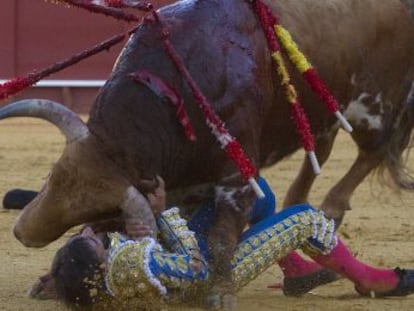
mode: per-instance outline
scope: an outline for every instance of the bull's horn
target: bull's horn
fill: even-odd
[[[156,233],[157,229],[155,217],[151,208],[148,202],[144,196],[140,193],[138,189],[131,185],[127,190],[124,196],[124,199],[120,207],[121,207],[126,222],[130,220],[137,220],[150,227],[153,233],[153,237],[156,237]]]
[[[90,133],[87,127],[77,114],[59,103],[50,100],[42,99],[26,99],[19,101],[7,105],[0,109],[0,120],[11,117],[31,117],[40,118],[48,121],[57,126],[65,136],[68,143],[79,139],[85,137]]]

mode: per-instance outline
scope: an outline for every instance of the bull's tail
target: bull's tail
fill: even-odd
[[[385,144],[385,155],[381,164],[378,168],[377,172],[380,179],[381,183],[398,189],[407,190],[414,190],[414,177],[407,166],[407,162],[410,149],[412,145],[413,138],[411,134],[414,124],[414,94],[411,92],[402,110],[396,117],[389,138],[388,143]]]
[[[398,189],[409,190],[414,190],[414,177],[406,165],[410,149],[412,145],[413,138],[411,134],[414,124],[414,81],[410,93],[407,99],[406,104],[403,110],[396,118],[389,141],[386,147],[386,152],[383,163],[379,167],[378,171],[382,184],[390,185],[390,179],[385,177],[385,172],[388,170],[393,186],[397,186]],[[406,7],[411,17],[414,19],[414,0],[400,0]],[[408,147],[405,156],[403,155],[403,151]]]

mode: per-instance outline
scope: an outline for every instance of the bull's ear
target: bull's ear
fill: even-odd
[[[120,207],[122,208],[123,216],[127,219],[133,219],[138,221],[142,224],[149,226],[153,233],[153,237],[156,238],[157,228],[154,214],[147,200],[134,186],[130,186],[125,193],[124,199]]]

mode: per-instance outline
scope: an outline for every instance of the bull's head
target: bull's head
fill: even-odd
[[[65,135],[67,142],[62,156],[55,164],[39,194],[25,207],[14,227],[14,234],[24,245],[32,247],[42,247],[59,237],[71,227],[81,224],[115,216],[123,211],[129,216],[139,217],[155,231],[155,220],[148,203],[144,196],[122,175],[113,162],[100,151],[99,143],[82,120],[73,112],[60,104],[47,100],[32,99],[19,101],[0,109],[0,119],[12,117],[34,117],[44,119],[56,125]]]

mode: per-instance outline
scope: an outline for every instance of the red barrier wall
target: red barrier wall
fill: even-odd
[[[133,25],[100,15],[91,13],[81,9],[53,3],[42,0],[0,0],[0,80],[5,80],[17,76],[21,76],[69,57],[76,53],[93,46],[108,38],[132,27]],[[88,112],[97,92],[98,87],[58,87],[33,87],[17,95],[8,101],[34,97],[49,98],[65,104],[82,113]],[[105,80],[109,74],[116,58],[122,47],[122,43],[115,46],[108,51],[99,54],[49,77],[46,79],[59,80]],[[157,7],[174,1],[162,0],[164,1],[150,1]]]

